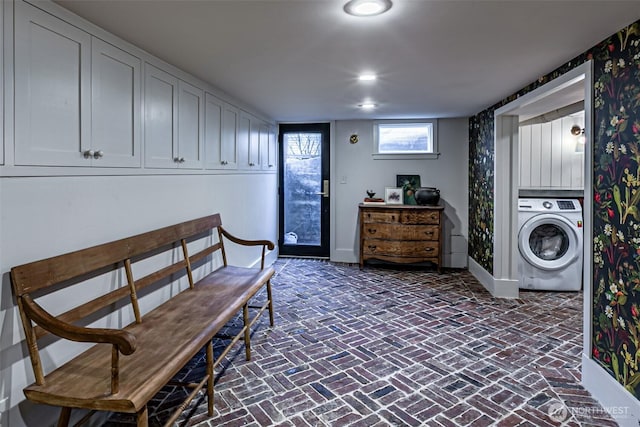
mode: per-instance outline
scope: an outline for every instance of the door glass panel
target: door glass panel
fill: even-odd
[[[284,170],[284,245],[313,245],[317,246],[321,245],[322,159],[322,133],[316,132],[291,132],[283,134]]]
[[[567,253],[569,246],[569,239],[565,231],[558,226],[553,224],[544,224],[535,228],[530,235],[529,240],[530,248],[534,255],[543,260],[548,261],[556,260],[561,258]]]

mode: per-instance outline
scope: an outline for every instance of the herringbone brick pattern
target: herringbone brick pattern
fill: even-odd
[[[276,263],[277,274],[273,281],[277,325],[271,330],[264,315],[252,337],[253,360],[245,362],[243,347],[237,346],[217,372],[214,418],[206,416],[206,398],[201,396],[182,414],[181,425],[216,426],[504,426],[615,426],[614,422],[580,384],[580,361],[582,346],[582,293],[522,292],[519,300],[493,299],[466,270],[455,270],[442,274],[414,269],[365,268],[314,260],[282,259]],[[183,389],[167,387],[151,406],[151,425],[160,425],[187,394]],[[204,368],[201,354],[180,374],[184,378],[201,376]],[[116,414],[107,425],[128,425],[134,421]],[[228,328],[241,324],[238,318]]]

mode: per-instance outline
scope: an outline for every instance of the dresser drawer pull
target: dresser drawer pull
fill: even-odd
[[[368,245],[368,249],[372,251],[375,251],[377,247],[374,245]]]
[[[375,229],[369,228],[368,231],[370,234],[375,234],[377,231],[377,229]]]
[[[425,251],[428,252],[434,251],[434,248],[424,248]]]
[[[426,231],[423,233],[427,236],[433,236],[433,232],[431,231]]]

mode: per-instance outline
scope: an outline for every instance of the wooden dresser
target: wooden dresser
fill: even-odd
[[[442,272],[442,236],[443,214],[444,206],[382,205],[373,205],[359,204],[360,241],[360,269],[366,260],[373,259],[397,263],[406,263],[431,262],[437,266],[438,272]]]

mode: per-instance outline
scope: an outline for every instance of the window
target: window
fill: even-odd
[[[386,121],[374,121],[374,151],[373,155],[375,159],[430,158],[437,158],[438,154],[436,137],[437,133],[437,120],[386,120]]]

